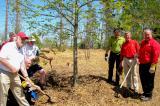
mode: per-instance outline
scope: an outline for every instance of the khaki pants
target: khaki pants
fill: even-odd
[[[19,105],[22,106],[30,106],[28,102],[25,97],[24,92],[23,94],[23,90],[21,86],[21,81],[18,75],[13,74],[0,69],[0,106],[6,106],[7,99],[8,93],[9,88],[10,88]]]
[[[137,68],[137,64],[136,63],[134,67],[132,67],[131,71],[130,69],[130,74],[129,72],[128,76],[126,80],[127,88],[131,88],[132,85],[131,82],[133,83],[133,87],[136,93],[137,91],[138,93],[139,88],[138,79],[138,73],[136,69]],[[124,64],[123,62],[124,67],[124,71],[125,77],[128,72],[133,63],[132,62],[136,61],[133,59],[124,58],[123,60]]]

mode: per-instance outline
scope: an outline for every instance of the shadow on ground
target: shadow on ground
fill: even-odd
[[[125,87],[120,88],[119,86],[115,86],[112,90],[116,93],[113,95],[117,98],[124,97],[122,98],[126,98],[130,97],[134,99],[138,99],[140,95],[135,95],[134,90],[133,89],[129,89]]]
[[[52,71],[48,73],[47,84],[48,87],[57,88],[61,88],[61,89],[65,88],[69,88],[73,86],[71,86],[73,81],[73,76],[61,75],[55,72],[57,71],[55,70],[53,71]],[[82,84],[84,85],[91,84],[96,82],[105,81],[106,83],[107,79],[105,78],[100,76],[92,75],[80,75],[78,78],[77,83],[81,85]]]

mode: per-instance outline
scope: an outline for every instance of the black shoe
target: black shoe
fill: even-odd
[[[131,97],[131,93],[127,90],[123,91],[123,94],[122,94],[124,98],[126,98]]]
[[[136,93],[138,93],[134,91],[136,90],[133,90],[130,86],[128,89],[132,94]]]
[[[119,86],[118,87],[120,86],[119,82],[115,82],[115,86]]]
[[[127,88],[131,91],[134,91],[131,87]]]
[[[109,80],[108,78],[107,83],[112,84],[116,83],[112,80]]]
[[[133,97],[134,99],[138,99],[140,96],[138,92],[134,92]]]

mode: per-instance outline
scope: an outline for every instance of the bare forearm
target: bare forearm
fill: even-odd
[[[25,62],[22,62],[21,67],[21,73],[22,73],[24,77],[28,77],[28,74],[26,68]]]
[[[9,69],[9,71],[13,73],[17,73],[18,71],[19,70],[15,70],[17,69],[9,63],[6,59],[2,58],[0,58],[0,63],[4,65],[5,67]]]

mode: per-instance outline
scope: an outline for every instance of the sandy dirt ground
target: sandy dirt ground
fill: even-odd
[[[107,62],[104,59],[105,50],[88,50],[90,51],[82,50],[78,50],[78,79],[77,84],[75,87],[71,87],[73,71],[73,54],[72,50],[67,50],[64,52],[57,52],[57,50],[55,55],[53,52],[46,53],[49,57],[53,57],[54,59],[52,62],[52,70],[47,60],[40,59],[41,66],[42,64],[44,68],[48,73],[47,86],[46,90],[43,90],[50,96],[51,96],[53,102],[55,103],[47,103],[47,97],[44,95],[39,94],[39,99],[36,103],[36,106],[112,106],[160,106],[160,82],[159,84],[160,78],[160,65],[156,73],[155,80],[155,86],[152,100],[147,102],[143,102],[138,99],[133,98],[132,93],[131,91],[130,93],[130,97],[126,97],[126,95],[129,91],[125,88],[125,84],[121,90],[120,93],[120,98],[116,98],[115,95],[117,90],[115,86],[110,84],[106,82],[108,74]],[[141,82],[140,84],[139,82],[140,88],[139,92],[142,93]],[[86,57],[87,52],[90,53],[89,59],[87,58]],[[121,77],[121,83],[124,78],[124,74]],[[115,75],[113,78],[115,79]],[[138,67],[137,70],[138,72]]]

